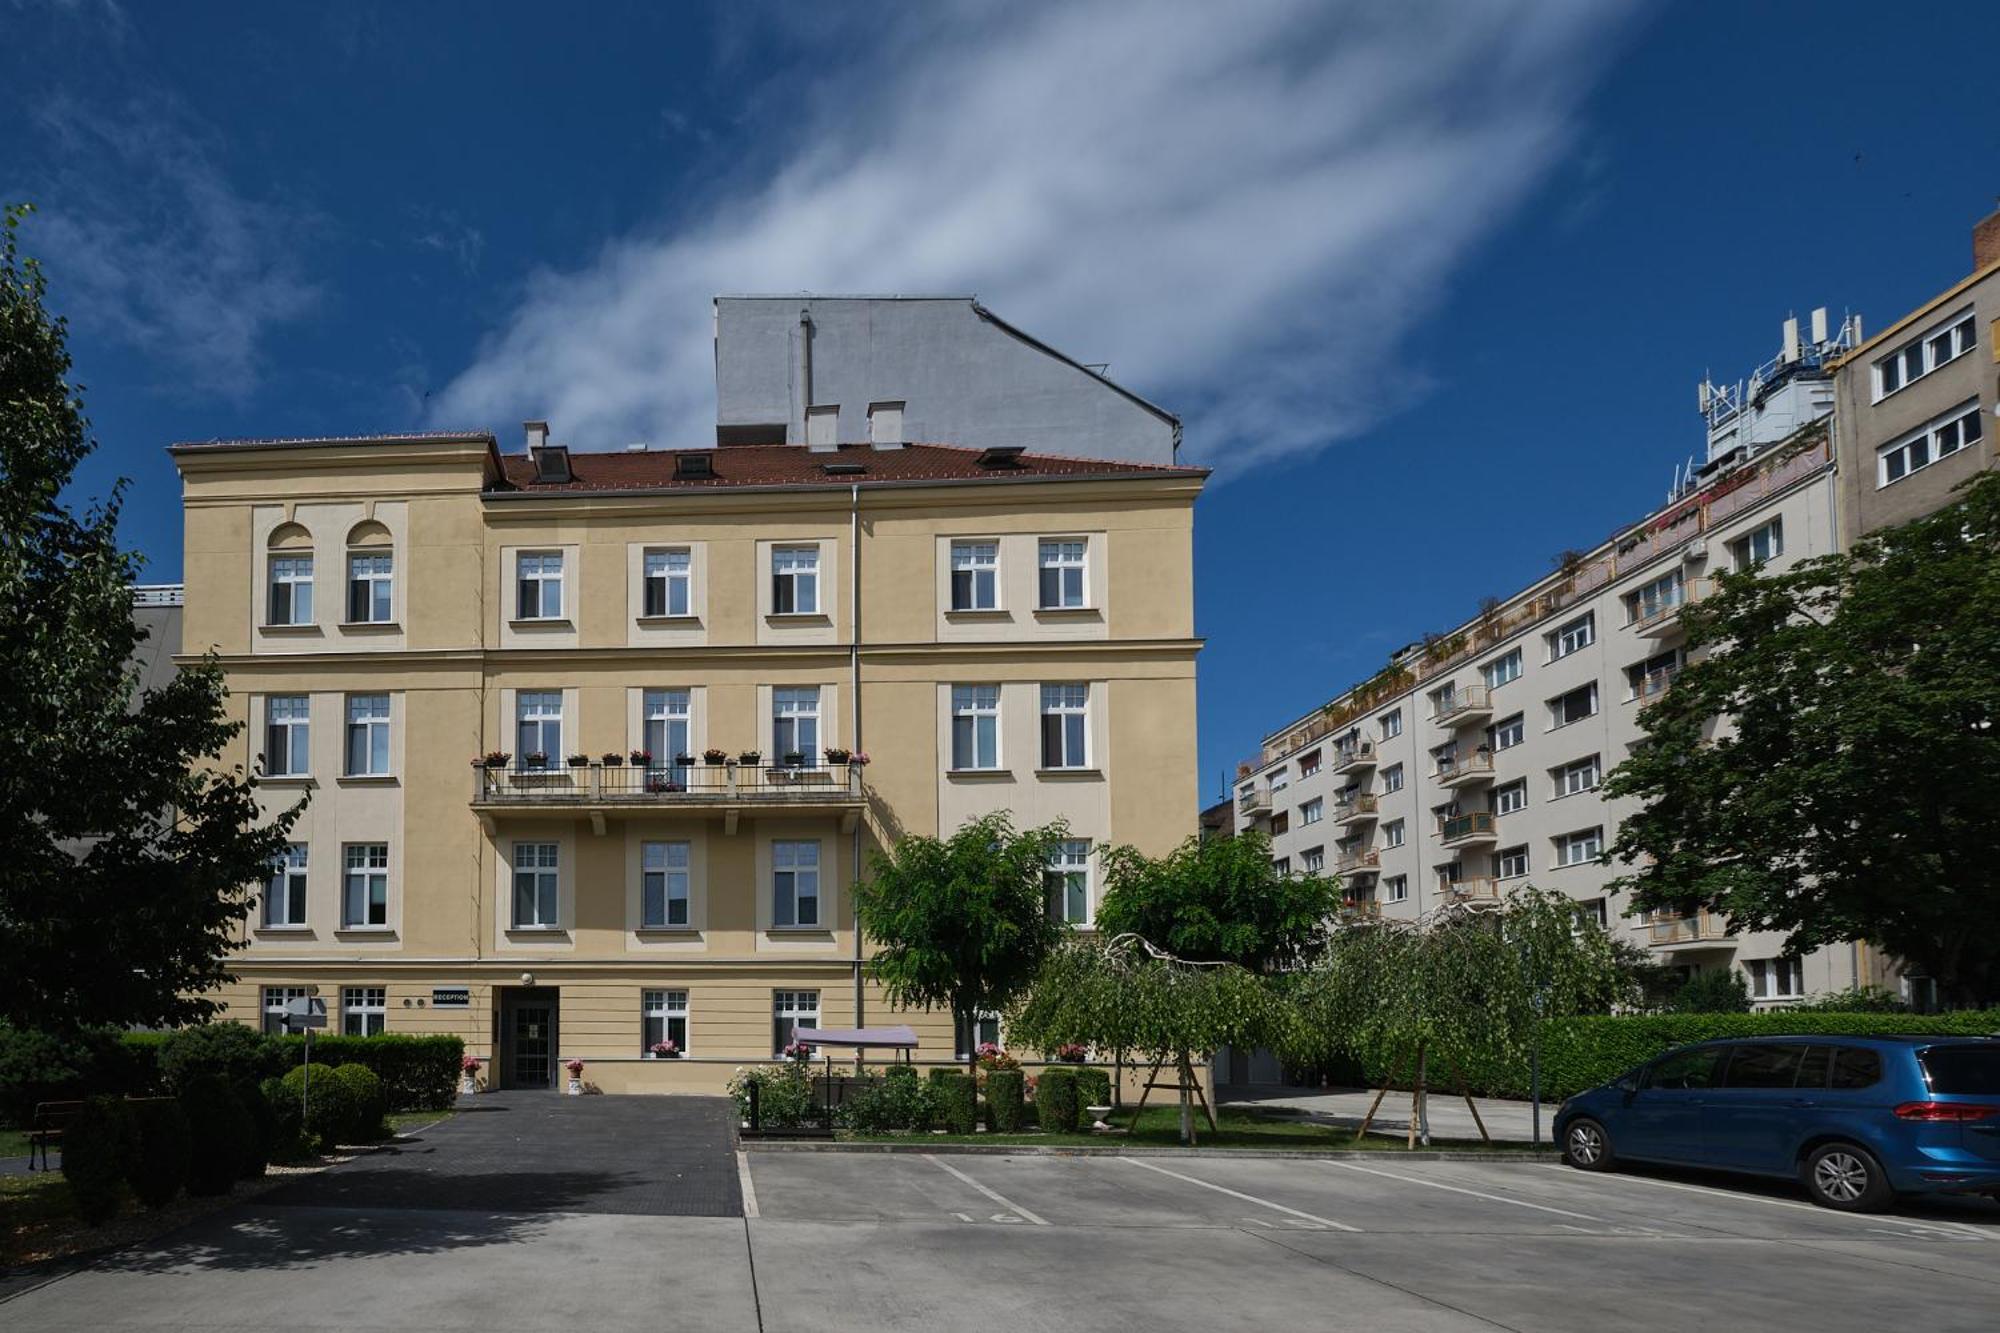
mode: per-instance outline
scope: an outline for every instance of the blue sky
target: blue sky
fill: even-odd
[[[1220,470],[1197,515],[1202,790],[1274,728],[1376,668],[1390,649],[1540,575],[1560,548],[1588,545],[1660,501],[1676,463],[1700,447],[1693,386],[1706,369],[1734,379],[1775,351],[1780,319],[1823,303],[1878,327],[1969,269],[1969,227],[2000,195],[2000,119],[1961,53],[2000,45],[2000,7],[1875,5],[1538,3],[910,6],[603,5],[582,25],[529,6],[153,6],[0,0],[0,197],[38,203],[25,244],[49,262],[99,440],[80,491],[132,478],[124,529],[160,581],[180,574],[177,485],[161,447],[181,438],[467,426],[513,436],[521,417],[546,415],[575,447],[704,441],[712,418],[707,297],[718,290],[959,290],[1185,416],[1188,455]]]

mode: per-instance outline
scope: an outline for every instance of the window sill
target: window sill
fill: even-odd
[[[1083,781],[1102,780],[1103,775],[1101,770],[1095,767],[1042,767],[1034,770],[1037,779],[1060,781],[1068,780]]]
[[[673,939],[699,939],[703,933],[701,929],[690,925],[656,926],[638,926],[634,932],[642,939],[658,938]]]
[[[323,632],[317,623],[307,623],[287,624],[266,624],[258,627],[259,633],[269,636],[319,636]]]
[[[312,925],[302,924],[266,925],[253,927],[253,934],[260,937],[269,935],[292,937],[313,935],[314,931]]]
[[[257,785],[296,788],[317,787],[317,780],[308,774],[282,774],[280,775],[266,775],[257,779]]]
[[[336,929],[336,937],[360,936],[365,937],[393,937],[396,933],[395,927],[387,925],[344,925]]]
[[[567,934],[567,929],[559,925],[512,925],[506,928],[506,933],[510,936],[532,936],[541,937]]]
[[[1558,793],[1547,798],[1549,803],[1581,796],[1587,796],[1598,792],[1601,788],[1594,786],[1575,791]]]
[[[815,925],[774,925],[765,927],[765,933],[769,935],[792,937],[825,937],[829,939],[833,936],[833,926]]]
[[[676,615],[641,615],[634,618],[640,627],[657,628],[675,628],[700,627],[701,617],[694,613]]]
[[[574,629],[573,622],[565,615],[555,617],[516,617],[507,621],[509,628],[519,631],[530,631],[552,629]]]
[[[790,626],[807,625],[831,625],[831,616],[825,612],[769,612],[765,614],[766,623]]]
[[[342,621],[339,626],[343,633],[362,634],[398,634],[403,631],[400,622],[392,621]]]
[[[944,613],[946,620],[955,622],[1008,621],[1012,619],[1012,612],[1005,608],[993,607],[991,608],[949,608]]]
[[[1010,782],[1014,779],[1011,770],[1003,768],[982,768],[960,769],[946,769],[945,775],[948,780],[956,782],[978,782],[983,781]]]
[[[399,776],[392,774],[345,774],[336,778],[337,785],[346,786],[399,786]]]
[[[1036,607],[1033,614],[1039,619],[1087,619],[1100,618],[1100,609],[1092,606],[1079,606],[1075,607]]]

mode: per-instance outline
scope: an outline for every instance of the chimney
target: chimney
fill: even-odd
[[[806,414],[807,435],[806,440],[809,450],[813,452],[830,452],[838,450],[839,414],[839,405],[834,404],[808,407]]]
[[[1995,211],[1976,224],[1973,230],[1973,271],[1977,272],[2000,262],[2000,208]]]
[[[526,448],[531,453],[547,445],[549,433],[548,422],[531,420],[523,423],[526,436]]]
[[[904,445],[904,402],[897,400],[870,403],[869,410],[870,442],[875,450],[898,450]]]

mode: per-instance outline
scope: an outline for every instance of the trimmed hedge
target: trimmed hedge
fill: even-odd
[[[1110,1072],[1101,1068],[1089,1067],[1079,1067],[1076,1071],[1077,1093],[1080,1107],[1112,1105]]]
[[[179,1095],[204,1079],[217,1078],[230,1086],[282,1074],[286,1065],[285,1053],[274,1039],[241,1023],[221,1022],[191,1027],[163,1035],[157,1046],[159,1076],[167,1089]]]
[[[270,1160],[284,1162],[295,1161],[307,1155],[308,1147],[304,1141],[302,1109],[297,1091],[286,1087],[284,1081],[278,1078],[262,1080],[258,1088],[260,1099],[269,1113],[272,1123]]]
[[[989,1131],[996,1133],[1017,1133],[1022,1127],[1026,1075],[1018,1069],[1008,1070],[996,1069],[988,1073],[986,1083],[986,1120]]]
[[[354,1142],[351,1131],[355,1117],[354,1099],[348,1085],[333,1075],[333,1071],[316,1063],[312,1066],[299,1066],[289,1071],[280,1082],[283,1097],[295,1107],[303,1106],[301,1123],[302,1135],[306,1147],[331,1152],[341,1141]]]
[[[97,1226],[113,1217],[119,1208],[130,1159],[132,1130],[126,1101],[113,1096],[99,1095],[89,1098],[64,1129],[60,1168],[70,1187],[77,1213],[88,1225]]]
[[[334,1067],[330,1072],[332,1077],[344,1086],[349,1100],[349,1117],[341,1138],[344,1142],[361,1143],[374,1141],[384,1136],[386,1108],[383,1081],[367,1066],[355,1062]]]
[[[972,1077],[957,1069],[934,1069],[929,1073],[933,1091],[937,1096],[936,1113],[944,1128],[952,1134],[969,1135],[977,1129],[977,1089]]]
[[[234,1091],[217,1074],[203,1073],[189,1079],[178,1098],[187,1118],[190,1138],[190,1160],[187,1187],[189,1195],[200,1197],[225,1195],[244,1173],[245,1159],[254,1152],[254,1126]]]
[[[0,1025],[0,1125],[28,1128],[36,1104],[47,1101],[81,1100],[96,1095],[152,1096],[159,1088],[155,1058],[164,1033],[124,1033],[108,1029],[93,1029],[62,1037],[34,1030],[19,1030]]]
[[[144,1206],[155,1209],[164,1207],[178,1195],[189,1179],[191,1149],[188,1119],[177,1099],[151,1098],[126,1103],[132,1128],[131,1147],[127,1163],[127,1180],[134,1194]]]
[[[356,1064],[368,1068],[380,1079],[387,1111],[444,1110],[453,1106],[461,1078],[465,1043],[457,1036],[384,1033],[369,1037],[315,1036],[313,1046],[312,1062],[334,1066]],[[283,1055],[281,1070],[303,1062],[304,1037],[285,1036],[266,1039],[277,1043]]]
[[[1036,1106],[1041,1129],[1048,1133],[1072,1133],[1080,1128],[1081,1105],[1079,1101],[1077,1071],[1074,1067],[1054,1066],[1044,1070],[1038,1079],[1036,1093]]]

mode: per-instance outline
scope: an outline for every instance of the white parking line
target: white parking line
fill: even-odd
[[[1043,1226],[1049,1225],[1045,1220],[1029,1210],[1013,1203],[1005,1197],[934,1155],[924,1154],[925,1159],[946,1172],[1034,1225]]]
[[[1607,1219],[1574,1211],[1493,1194],[1407,1175],[1356,1165],[1350,1162],[1321,1160],[1315,1164],[1331,1168],[1337,1168],[1428,1187],[1489,1201],[1512,1205],[1565,1217],[1608,1225]]]
[[[1634,1183],[1715,1196],[1736,1201],[1759,1203],[1807,1212],[1819,1217],[1838,1218],[1878,1227],[1885,1219],[1879,1214],[1851,1213],[1807,1203],[1771,1198],[1760,1194],[1741,1192],[1627,1174],[1600,1174],[1578,1172],[1575,1179],[1608,1184],[1613,1181]],[[1954,1233],[1991,1241],[2000,1238],[1990,1233],[1968,1225],[1945,1221],[1916,1221],[1902,1222],[1905,1227],[1926,1228],[1934,1226],[1950,1228]]]
[[[761,1217],[746,1153],[740,1149],[736,1155],[744,1217],[753,1219]]]
[[[1143,1161],[1128,1157],[1119,1157],[1119,1161],[1149,1170],[1244,1201],[1333,1229],[1348,1232],[1361,1232],[1361,1228],[1312,1214]]]

